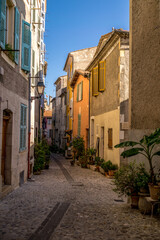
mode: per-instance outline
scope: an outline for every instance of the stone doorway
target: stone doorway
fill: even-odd
[[[2,148],[1,163],[1,167],[2,183],[2,187],[6,185],[11,185],[11,162],[12,144],[12,112],[8,109],[7,109],[3,111],[3,117],[2,134]]]

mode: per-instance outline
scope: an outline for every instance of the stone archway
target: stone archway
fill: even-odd
[[[4,111],[3,109],[3,117],[2,134],[2,148],[1,165],[2,185],[2,186],[7,185],[11,185],[11,163],[12,145],[12,123],[13,119],[12,115],[13,115],[11,111],[9,109],[5,109]]]

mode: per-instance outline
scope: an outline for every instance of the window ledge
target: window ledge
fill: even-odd
[[[26,74],[21,68],[20,71],[19,71],[22,76],[28,81],[28,74]]]
[[[3,52],[1,52],[1,55],[4,60],[11,66],[12,66],[14,69],[16,65],[15,62],[14,62]]]

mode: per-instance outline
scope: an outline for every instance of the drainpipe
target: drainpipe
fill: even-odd
[[[28,104],[28,180],[30,177],[30,145],[31,129],[31,83],[30,72],[29,75],[28,79],[29,85],[29,89]]]
[[[90,79],[91,73],[88,74],[89,84],[89,149],[90,147]]]

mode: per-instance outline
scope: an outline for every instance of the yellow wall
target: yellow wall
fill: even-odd
[[[99,137],[100,139],[100,148],[99,146],[100,152],[100,157],[102,157],[102,153],[101,149],[102,144],[101,140],[101,127],[104,127],[104,160],[106,161],[111,160],[113,164],[114,163],[120,165],[120,158],[119,149],[115,149],[114,146],[119,143],[120,135],[119,137],[120,129],[120,114],[119,109],[118,109],[96,116],[92,116],[90,126],[91,126],[91,130],[93,133],[92,128],[92,123],[93,125],[92,118],[94,121],[94,135],[92,132],[90,137],[92,138],[90,142],[90,147],[92,147],[96,148],[97,137]],[[108,148],[108,128],[112,128],[113,130],[113,147],[112,149]],[[93,137],[94,139],[94,146],[93,143]]]

